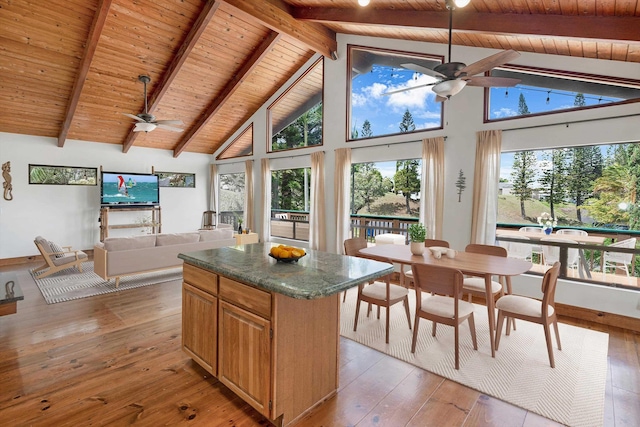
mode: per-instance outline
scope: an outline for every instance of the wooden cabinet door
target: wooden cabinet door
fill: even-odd
[[[263,318],[231,304],[221,299],[219,310],[218,379],[267,418],[271,418],[269,404],[270,398],[271,366],[271,343],[270,332],[271,322]]]
[[[184,351],[201,366],[213,375],[217,376],[217,307],[218,298],[195,287],[183,282],[182,303],[182,346]]]

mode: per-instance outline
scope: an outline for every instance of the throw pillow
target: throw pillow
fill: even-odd
[[[57,244],[53,242],[49,241],[50,246],[53,252],[64,252],[63,248]],[[58,253],[54,255],[57,258],[61,258],[65,255],[61,253]]]

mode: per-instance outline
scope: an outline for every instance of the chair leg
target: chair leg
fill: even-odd
[[[495,350],[497,351],[498,349],[501,336],[504,319],[504,314],[502,310],[498,310],[498,314],[496,330],[495,339]],[[507,326],[507,332],[508,330],[508,324]]]
[[[354,326],[354,333],[357,329],[357,326],[359,313],[361,301],[359,297],[357,300],[355,313]]]
[[[561,345],[559,334],[557,319],[553,323],[554,327],[554,331],[555,333],[558,350],[562,350]]]
[[[543,325],[547,347],[549,358],[551,368],[555,368],[555,364],[554,359],[550,331],[548,322]]]
[[[455,346],[455,369],[459,371],[459,323],[454,326]]]
[[[409,328],[410,329],[412,328],[411,323],[410,316],[409,305],[408,296],[406,296],[403,302],[405,309],[406,314],[408,322]]]
[[[413,334],[411,352],[415,354],[415,347],[416,349],[418,331],[419,321],[420,318],[417,312],[416,314],[414,324]]]
[[[472,341],[474,347],[474,351],[478,349],[476,333],[474,316],[473,313],[469,316],[468,320]]]
[[[385,341],[388,345],[389,341],[389,337],[390,321],[390,311],[391,307],[387,305],[386,310],[386,314],[385,325],[386,333],[385,332],[386,341]],[[380,311],[380,306],[378,306],[378,310]]]

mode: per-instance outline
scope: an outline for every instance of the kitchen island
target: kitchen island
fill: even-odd
[[[277,426],[288,425],[298,420],[312,408],[335,394],[338,387],[339,333],[339,293],[357,285],[393,272],[391,264],[311,250],[303,258],[291,263],[278,262],[268,255],[272,244],[266,243],[222,248],[179,254],[183,261],[183,322],[182,347],[194,360]]]

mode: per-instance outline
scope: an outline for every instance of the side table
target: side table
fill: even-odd
[[[1,316],[17,313],[17,301],[25,299],[22,292],[15,274],[9,273],[0,274],[0,284],[3,288],[0,288],[0,316]]]

